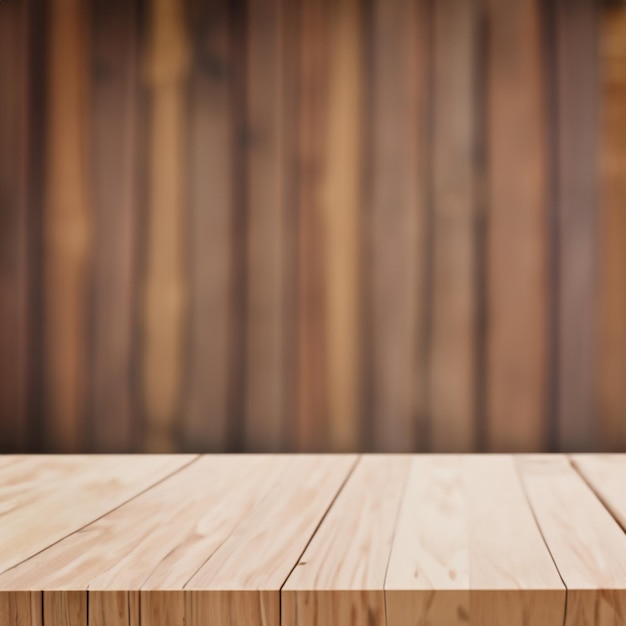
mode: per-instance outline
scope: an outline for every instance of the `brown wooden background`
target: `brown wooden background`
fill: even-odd
[[[626,450],[626,3],[563,0],[4,0],[0,2],[0,447],[1,451],[336,450]]]

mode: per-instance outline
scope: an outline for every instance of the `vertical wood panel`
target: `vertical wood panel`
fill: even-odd
[[[600,341],[599,364],[597,377],[599,418],[601,422],[603,449],[619,451],[626,450],[626,339],[626,280],[624,272],[626,265],[626,212],[623,207],[626,196],[626,6],[617,3],[603,10],[601,25],[601,95],[602,101],[600,139],[601,144],[599,180],[600,186],[599,262],[600,266],[599,321],[598,337]]]
[[[361,231],[362,113],[363,80],[362,57],[363,12],[360,0],[342,0],[332,4],[329,19],[330,54],[333,60],[329,67],[328,113],[327,134],[324,157],[327,170],[322,189],[324,229],[326,240],[325,286],[326,292],[324,313],[327,321],[325,349],[327,358],[326,375],[328,397],[329,449],[335,451],[358,450],[360,438],[360,375],[361,305],[360,298],[361,268]]]
[[[596,129],[597,63],[596,1],[592,0],[559,0],[557,14],[558,134],[558,162],[559,266],[559,276],[558,443],[561,450],[592,450],[597,444],[597,434],[594,422],[593,391],[594,347],[594,303],[596,295],[596,190],[597,170],[595,166],[598,146]]]
[[[187,291],[184,256],[186,215],[185,108],[185,86],[189,68],[189,52],[184,30],[183,4],[177,0],[153,0],[149,3],[148,54],[146,66],[146,80],[150,95],[150,129],[148,161],[149,179],[147,226],[147,254],[143,309],[144,332],[143,385],[146,419],[145,449],[149,451],[170,451],[176,448],[175,438],[179,409],[183,361],[183,339],[187,308]]]
[[[185,412],[183,418],[183,441],[187,448],[197,450],[223,450],[227,444],[228,426],[228,401],[230,336],[231,330],[232,276],[233,164],[232,77],[233,71],[228,0],[190,0],[188,18],[192,49],[192,66],[190,83],[189,136],[190,215],[189,220],[190,254],[190,306],[189,377],[185,395]]]
[[[325,449],[328,435],[328,408],[325,343],[326,331],[325,308],[325,248],[324,215],[321,183],[324,175],[324,139],[327,131],[326,107],[328,87],[329,58],[328,47],[328,0],[303,0],[300,6],[300,29],[299,142],[300,157],[298,204],[299,208],[298,257],[298,342],[297,420],[294,435],[295,448],[302,451],[319,451]]]
[[[282,146],[281,126],[283,79],[282,73],[283,51],[282,16],[283,0],[248,0],[247,60],[248,150],[247,175],[248,216],[248,281],[247,304],[248,309],[247,346],[246,444],[250,450],[267,451],[280,448],[284,438],[284,335],[285,293],[284,242],[285,214],[282,184]]]
[[[80,0],[60,0],[48,6],[48,79],[46,155],[45,169],[44,262],[45,340],[44,359],[46,434],[46,447],[55,451],[78,452],[85,445],[85,423],[87,368],[87,283],[91,237],[89,192],[86,160],[88,140],[87,104],[88,61],[90,52],[87,5]]]
[[[91,98],[93,141],[91,148],[92,161],[92,193],[94,209],[93,272],[91,307],[92,330],[90,420],[92,447],[100,452],[129,451],[133,448],[133,440],[135,408],[133,402],[133,359],[136,250],[138,157],[137,149],[138,77],[138,7],[136,3],[123,0],[93,0],[92,24],[91,28],[93,47]]]
[[[548,275],[547,258],[547,133],[544,85],[545,59],[542,55],[542,44],[539,3],[534,0],[513,0],[503,3],[496,0],[487,2],[490,39],[487,78],[488,193],[489,217],[487,240],[487,296],[488,318],[487,341],[487,411],[488,449],[503,451],[542,450],[547,445],[547,314]]]
[[[477,296],[475,223],[476,217],[476,142],[477,44],[478,6],[476,2],[464,0],[443,0],[434,3],[433,163],[433,242],[434,246],[430,351],[429,395],[432,449],[436,451],[471,451],[475,447],[476,367],[476,300]]]
[[[0,447],[3,451],[22,450],[27,446],[29,345],[28,338],[29,326],[29,221],[28,186],[31,179],[28,175],[29,115],[29,16],[28,5],[25,0],[12,0],[0,4],[0,128]]]
[[[423,16],[425,3],[419,4],[414,0],[375,0],[372,13],[373,57],[371,92],[372,106],[371,221],[369,225],[371,282],[371,331],[372,409],[374,425],[373,449],[385,451],[408,451],[423,445],[424,425],[417,421],[423,414],[423,378],[425,373],[418,359],[424,304],[422,297],[424,262],[424,193],[419,149],[424,141],[419,124],[424,113],[425,49],[423,35],[428,31],[420,21]]]

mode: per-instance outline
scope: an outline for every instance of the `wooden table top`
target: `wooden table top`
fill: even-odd
[[[0,626],[563,626],[621,626],[626,620],[626,455],[539,455],[535,456],[435,455],[148,455],[136,456],[0,456]]]

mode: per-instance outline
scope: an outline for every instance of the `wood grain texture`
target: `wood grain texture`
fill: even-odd
[[[233,626],[244,623],[254,626],[280,626],[280,590],[348,476],[357,458],[351,455],[331,456],[316,456],[298,455],[296,466],[291,467],[275,485],[273,492],[256,506],[237,528],[184,587],[194,593],[192,597],[201,611],[212,610],[222,617],[222,626]],[[300,511],[296,517],[292,513],[294,509]]]
[[[173,589],[180,590],[207,559],[228,537],[249,511],[268,494],[282,472],[289,470],[289,458],[224,456],[216,455],[202,458],[119,507],[68,536],[0,576],[0,588],[7,590],[30,588],[81,590],[86,597],[88,591],[102,592],[99,601],[100,612],[115,614],[120,607],[120,598],[111,592],[119,590],[135,591]]]
[[[5,451],[23,449],[27,446],[29,415],[28,397],[29,389],[29,289],[30,285],[29,256],[32,233],[32,221],[29,215],[29,182],[32,178],[28,167],[30,127],[29,52],[30,37],[28,4],[24,1],[12,1],[0,5],[0,83],[2,87],[0,100],[0,445]]]
[[[511,458],[502,456],[482,457],[441,456],[437,457],[415,457],[400,514],[385,584],[388,626],[421,623],[444,626],[467,624],[496,625],[504,622],[521,626],[563,623],[565,590],[535,523]]]
[[[184,28],[183,3],[176,0],[155,0],[148,5],[147,44],[144,76],[149,99],[148,188],[148,207],[145,271],[143,290],[143,394],[146,422],[145,447],[147,451],[167,452],[175,450],[176,424],[179,418],[183,355],[183,341],[188,303],[187,283],[184,252],[187,241],[186,230],[187,175],[185,156],[185,88],[190,66],[189,46]]]
[[[598,245],[600,270],[598,324],[599,350],[596,382],[598,403],[598,414],[603,433],[602,446],[605,451],[623,451],[626,447],[626,394],[623,383],[626,378],[626,285],[622,269],[626,263],[626,215],[623,209],[623,199],[626,195],[626,78],[626,7],[616,4],[602,8],[600,38],[600,95],[599,170],[600,200]]]
[[[408,457],[400,455],[362,458],[282,588],[281,594],[282,626],[341,626],[345,624],[367,624],[371,626],[386,626],[384,593],[384,583],[399,505],[403,495],[406,477],[410,462]]]
[[[0,572],[5,572],[43,549],[110,511],[193,460],[192,456],[178,455],[166,457],[155,456],[137,457],[111,457],[105,456],[87,457],[86,456],[30,457],[0,469],[0,487],[2,519],[2,532],[0,536]],[[76,502],[80,502],[80,508],[75,508]]]
[[[424,229],[425,211],[420,149],[424,141],[421,123],[424,114],[425,66],[423,60],[426,48],[425,39],[418,35],[427,32],[420,22],[425,4],[409,0],[387,1],[375,0],[372,7],[372,69],[370,86],[372,101],[370,206],[368,233],[370,276],[369,293],[371,312],[371,327],[367,331],[371,337],[371,408],[374,427],[372,446],[375,450],[401,452],[414,450],[425,428],[417,419],[423,418],[423,371],[418,358],[424,306],[422,291],[425,262],[424,249]]]
[[[626,458],[622,455],[574,455],[570,457],[574,467],[581,475],[609,511],[622,527],[626,531],[626,490],[625,486],[626,476]]]
[[[43,626],[42,618],[43,614],[42,606],[43,598],[43,592],[36,592],[25,591],[21,592],[7,593],[0,594],[0,623],[15,626]]]
[[[325,268],[326,233],[324,227],[324,215],[322,186],[326,172],[324,139],[328,131],[327,105],[330,61],[329,54],[329,14],[330,4],[328,0],[311,0],[299,4],[299,32],[300,36],[298,86],[298,175],[297,204],[298,208],[297,295],[297,374],[296,421],[292,436],[294,450],[319,452],[326,449],[329,434],[326,341],[326,296],[325,283],[327,276]]]
[[[92,340],[89,403],[91,448],[104,452],[126,452],[134,449],[135,421],[136,408],[133,400],[134,328],[135,317],[138,205],[138,73],[138,32],[139,8],[135,2],[94,0],[91,6],[91,37],[93,49],[90,104],[91,122],[91,192],[94,214],[93,265],[90,322]]]
[[[597,207],[596,197],[597,179],[596,163],[598,146],[596,125],[598,92],[597,33],[597,4],[591,0],[559,0],[557,4],[558,128],[558,153],[559,281],[558,436],[560,450],[592,451],[598,444],[598,428],[594,404],[595,326],[597,273],[596,269],[597,249],[596,225]]]
[[[63,0],[50,6],[48,27],[47,86],[45,177],[46,193],[43,219],[44,267],[44,394],[46,410],[46,447],[57,452],[80,452],[85,444],[85,421],[87,378],[87,286],[91,237],[92,206],[89,197],[86,158],[88,147],[87,125],[88,121],[87,98],[89,46],[88,35],[87,4],[79,0]]]
[[[43,621],[44,625],[54,624],[56,626],[83,626],[87,623],[88,615],[87,599],[86,594],[80,592],[62,590],[64,591],[43,591]]]
[[[486,124],[488,170],[487,291],[487,326],[486,405],[487,449],[500,451],[540,451],[547,446],[548,368],[548,170],[547,116],[540,4],[531,0],[515,0],[505,3],[491,0],[486,4],[489,35],[487,69],[487,115]]]
[[[187,18],[192,54],[189,95],[189,211],[190,309],[188,378],[185,388],[182,438],[184,446],[189,449],[224,450],[228,440],[228,391],[231,377],[230,340],[232,327],[231,308],[233,289],[233,195],[234,175],[233,152],[234,130],[232,85],[234,68],[228,4],[227,0],[213,0],[209,2],[189,0]]]
[[[361,340],[363,316],[361,303],[362,259],[362,219],[363,123],[364,70],[363,65],[363,10],[359,0],[342,0],[331,5],[328,17],[330,55],[333,61],[329,68],[327,103],[328,108],[324,160],[326,168],[321,190],[325,243],[325,283],[326,287],[324,315],[327,323],[325,331],[326,379],[328,419],[328,450],[344,452],[358,449],[360,441],[362,373]]]
[[[487,626],[620,626],[626,622],[626,535],[618,522],[624,523],[624,455],[546,455],[524,456],[496,455],[189,455],[185,456],[122,456],[0,457],[0,619],[12,626],[257,626],[376,625]]]
[[[248,272],[247,308],[246,439],[247,448],[253,451],[272,451],[281,448],[284,440],[284,372],[285,260],[285,202],[282,179],[284,175],[281,117],[284,84],[282,66],[284,60],[282,15],[286,2],[282,0],[249,0],[247,6],[247,126],[248,136],[247,169],[248,235],[247,248]]]
[[[518,462],[529,500],[546,543],[567,589],[567,607],[564,626],[587,624],[598,626],[620,625],[626,623],[626,538],[624,532],[573,468],[565,457],[545,457],[521,457]]]
[[[477,108],[478,6],[475,2],[448,0],[434,3],[433,57],[434,73],[432,110],[433,114],[433,247],[432,312],[429,373],[429,409],[431,449],[435,451],[461,452],[475,450],[477,376],[476,371],[477,326],[476,321],[477,286],[476,215],[477,202],[476,131]]]

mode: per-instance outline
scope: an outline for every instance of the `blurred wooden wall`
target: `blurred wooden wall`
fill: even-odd
[[[0,5],[0,451],[14,451],[332,450],[437,451],[626,450],[626,3],[567,0],[1,0]]]

